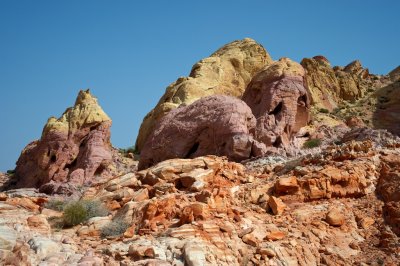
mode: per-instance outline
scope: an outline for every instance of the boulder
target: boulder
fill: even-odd
[[[194,65],[188,77],[181,77],[167,87],[166,91],[154,109],[149,112],[143,120],[136,143],[136,148],[140,151],[142,150],[148,137],[153,131],[159,120],[172,110],[182,105],[188,105],[205,96],[218,95],[227,95],[237,97],[241,97],[247,85],[253,76],[266,65],[271,63],[272,59],[263,47],[255,41],[246,37],[246,39],[234,41],[224,46],[208,57],[201,60]]]
[[[112,157],[111,153],[110,134],[111,120],[97,103],[97,99],[93,97],[89,90],[84,91],[80,91],[73,107],[67,109],[59,119],[52,117],[50,118],[44,128],[40,139],[29,144],[22,152],[20,157],[17,162],[16,171],[16,175],[18,179],[16,186],[20,188],[27,187],[41,188],[40,190],[47,193],[64,192],[68,191],[76,186],[82,185],[91,181],[96,176],[100,175],[111,161]]]
[[[139,165],[139,169],[144,169],[164,160],[175,158],[192,158],[205,155],[210,155],[227,156],[230,160],[237,161],[247,159],[252,156],[262,155],[266,147],[254,140],[251,132],[255,129],[256,122],[250,108],[242,101],[233,97],[220,95],[205,97],[187,106],[178,108],[172,111],[160,121],[150,136],[142,150]]]
[[[255,137],[259,142],[264,143],[267,147],[286,148],[289,146],[290,142],[301,127],[306,126],[309,121],[309,101],[304,78],[305,74],[303,67],[287,58],[283,58],[267,66],[254,77],[246,89],[243,99],[251,109],[257,121],[255,133]]]

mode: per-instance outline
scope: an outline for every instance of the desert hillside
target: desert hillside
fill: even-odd
[[[110,141],[112,119],[100,105],[105,99],[97,99],[89,89],[80,91],[74,103],[59,117],[50,117],[44,126],[40,139],[34,140],[23,149],[14,170],[0,174],[0,265],[193,265],[400,265],[400,71],[398,67],[386,75],[372,74],[358,59],[345,66],[333,66],[326,57],[319,55],[296,62],[289,58],[271,58],[266,47],[247,37],[227,44],[193,65],[187,77],[179,77],[168,86],[156,106],[143,118],[134,149],[117,149]]]

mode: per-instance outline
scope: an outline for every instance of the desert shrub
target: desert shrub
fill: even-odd
[[[60,200],[50,200],[43,206],[46,208],[62,212],[66,204],[64,201]]]
[[[65,226],[73,226],[82,223],[93,217],[106,216],[108,213],[107,209],[98,201],[84,200],[76,201],[67,204],[64,208],[63,217],[63,221]]]
[[[321,108],[319,109],[320,113],[329,113],[329,110],[325,108]]]
[[[116,220],[118,221],[113,221],[109,223],[109,224],[102,228],[101,232],[101,236],[104,237],[114,236],[118,236],[122,234],[128,229],[129,225],[129,224],[122,220]]]
[[[314,148],[320,146],[322,142],[321,139],[311,139],[307,141],[303,144],[303,148],[305,148],[309,149]]]

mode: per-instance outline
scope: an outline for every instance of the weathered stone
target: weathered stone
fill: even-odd
[[[327,213],[325,220],[326,219],[327,224],[334,226],[339,226],[343,225],[345,221],[345,217],[344,216],[341,212],[341,211],[335,208],[331,210]]]
[[[268,204],[272,210],[273,214],[276,215],[281,215],[285,209],[286,207],[286,206],[281,199],[273,196],[272,195],[269,199]]]
[[[159,121],[170,111],[182,105],[188,105],[203,97],[214,95],[226,95],[236,97],[241,97],[247,85],[255,73],[273,61],[262,46],[252,39],[247,38],[245,39],[232,42],[224,46],[207,58],[201,60],[193,66],[189,77],[182,77],[167,87],[166,91],[155,108],[146,115],[141,125],[136,143],[136,147],[140,152],[145,147],[145,143]]]
[[[226,156],[231,160],[238,161],[249,158],[253,154],[252,149],[252,145],[256,142],[253,138],[250,132],[254,129],[256,121],[249,107],[242,101],[231,97],[219,95],[206,97],[199,100],[188,106],[178,108],[168,113],[157,125],[142,150],[139,165],[139,169],[144,169],[152,165],[161,161],[173,158],[192,158],[205,155],[211,155]]]
[[[257,124],[255,132],[255,137],[259,142],[264,143],[267,147],[288,149],[290,143],[300,128],[307,125],[309,118],[309,101],[307,93],[306,84],[304,79],[305,73],[303,67],[287,58],[283,58],[266,67],[255,76],[247,87],[242,99],[248,104],[257,120]]]
[[[41,188],[42,191],[50,193],[58,192],[66,192],[76,186],[82,185],[91,181],[95,175],[99,175],[103,169],[105,169],[112,159],[111,155],[110,132],[111,120],[104,112],[98,104],[96,99],[88,91],[80,91],[74,106],[67,109],[63,115],[58,119],[51,117],[45,126],[40,140],[30,143],[23,151],[17,163],[16,172],[18,179],[17,187],[32,187]],[[59,189],[59,185],[64,187]]]

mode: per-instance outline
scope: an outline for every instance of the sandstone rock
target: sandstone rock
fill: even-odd
[[[255,142],[250,132],[255,128],[255,119],[249,107],[243,102],[232,97],[224,96],[211,96],[203,98],[188,106],[178,108],[168,113],[157,125],[142,150],[139,165],[139,170],[144,169],[154,164],[164,160],[175,158],[192,158],[211,154],[221,156],[226,156],[231,160],[238,161],[249,158],[252,155],[257,155],[252,147]]]
[[[190,241],[186,243],[184,247],[184,256],[185,261],[188,266],[201,266],[206,264],[206,255],[204,250],[201,244],[194,241]]]
[[[274,215],[281,215],[285,209],[286,207],[286,206],[282,201],[281,199],[273,196],[272,195],[269,199],[268,204],[272,210],[272,211]]]
[[[297,182],[297,178],[294,176],[290,176],[292,177],[284,178],[280,178],[275,184],[275,189],[276,193],[280,194],[283,193],[287,193],[292,194],[296,193],[299,189],[298,183]]]
[[[13,250],[13,249],[16,244],[17,236],[17,232],[8,226],[0,225],[0,250]]]
[[[372,123],[374,128],[382,129],[386,129],[390,132],[399,136],[400,136],[400,82],[398,81],[393,83],[382,88],[377,89],[373,96],[377,99],[375,110],[372,117]]]
[[[327,213],[326,218],[325,218],[327,223],[333,226],[340,226],[344,224],[345,220],[345,218],[341,211],[335,208],[334,208]]]
[[[319,56],[311,58],[305,58],[301,61],[301,65],[306,69],[306,79],[309,86],[309,90],[312,104],[319,108],[325,108],[331,111],[343,100],[351,101],[359,98],[364,95],[365,91],[369,88],[374,86],[371,76],[369,73],[368,69],[364,69],[359,61],[354,61],[345,67],[336,67],[332,68],[329,62],[326,58]]]
[[[248,104],[257,120],[257,124],[255,132],[255,137],[259,142],[263,143],[268,147],[280,148],[281,147],[288,148],[290,142],[301,127],[306,126],[309,120],[309,101],[304,78],[305,74],[304,70],[301,65],[294,62],[287,58],[283,58],[266,67],[255,76],[247,87],[242,99]]]
[[[265,238],[266,240],[275,241],[280,240],[284,238],[285,238],[286,234],[284,232],[280,231],[271,231],[273,232],[269,232],[266,236]]]
[[[68,191],[70,187],[81,185],[89,182],[103,171],[111,161],[110,128],[111,124],[111,120],[104,112],[98,104],[96,99],[88,91],[80,91],[74,106],[67,109],[63,115],[58,119],[51,117],[45,126],[40,140],[30,143],[23,151],[17,163],[16,172],[18,179],[17,187],[35,187],[49,193],[53,193],[58,191]],[[62,185],[64,189],[58,189]]]
[[[33,230],[41,232],[42,234],[46,234],[50,233],[51,228],[45,216],[43,215],[34,215],[36,216],[32,216],[28,217],[27,222],[28,226]]]
[[[30,245],[31,249],[35,251],[35,252],[39,257],[39,258],[43,259],[49,255],[60,251],[61,247],[55,242],[50,239],[39,236],[36,236],[29,240],[28,243]]]
[[[388,75],[389,75],[390,78],[393,82],[399,80],[400,78],[400,66],[397,67],[391,71],[390,71]]]
[[[227,95],[237,97],[241,97],[247,85],[255,74],[266,65],[273,61],[263,47],[252,39],[246,38],[246,39],[235,41],[224,46],[207,58],[201,60],[193,66],[189,77],[182,77],[167,87],[166,91],[154,109],[147,114],[142,123],[136,143],[136,148],[141,152],[149,136],[153,131],[159,120],[170,111],[182,105],[188,105],[203,97],[213,95]]]

